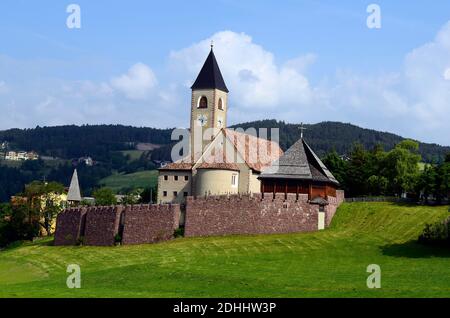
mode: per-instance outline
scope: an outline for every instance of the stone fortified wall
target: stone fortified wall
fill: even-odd
[[[326,216],[325,221],[326,221],[326,225],[329,226],[336,212],[338,207],[344,202],[345,198],[345,194],[343,190],[337,190],[336,193],[336,197],[328,197],[328,199],[329,205],[325,207]]]
[[[213,196],[194,198],[188,196],[186,204],[185,237],[206,236],[288,233],[317,231],[319,227],[319,213],[325,214],[325,225],[329,227],[338,207],[344,200],[344,191],[337,191],[336,197],[328,197],[328,205],[324,207],[324,211],[320,212],[320,206],[310,203],[307,195],[288,194],[287,198],[282,194],[268,194]],[[84,245],[105,246],[114,245],[116,236],[120,235],[122,244],[139,244],[152,243],[171,239],[180,222],[180,205],[176,204],[168,205],[144,205],[76,208],[68,209],[58,215],[55,239],[55,245],[75,245],[82,241]]]
[[[298,198],[295,194],[288,194],[287,198],[282,194],[267,194],[219,196],[213,196],[198,198],[188,197],[186,205],[185,237],[204,236],[215,236],[241,234],[263,234],[309,232],[318,230],[319,216],[319,205],[310,204],[307,195],[300,194]],[[325,207],[325,224],[329,226],[338,206],[344,201],[344,191],[338,191],[336,197],[328,197],[329,205]]]
[[[55,237],[55,245],[75,245],[82,241],[84,245],[101,246],[109,246],[114,245],[116,236],[119,235],[122,239],[122,244],[137,244],[152,243],[158,241],[172,239],[174,230],[178,228],[180,213],[180,206],[176,204],[172,205],[144,205],[122,206],[96,207],[87,207],[67,209],[58,215]]]
[[[138,244],[151,243],[168,240],[173,238],[174,232],[179,227],[180,217],[180,205],[143,205],[141,206],[137,205],[126,208],[124,214],[124,226],[122,242],[124,244]]]
[[[76,245],[81,237],[84,236],[82,229],[84,230],[85,226],[86,214],[86,208],[75,208],[71,209],[68,209],[58,215],[56,225],[55,241],[55,245]]]

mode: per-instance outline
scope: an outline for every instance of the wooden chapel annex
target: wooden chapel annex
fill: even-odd
[[[336,197],[336,191],[340,184],[306,142],[302,134],[301,138],[277,160],[269,167],[264,170],[259,177],[261,181],[261,193],[284,193],[287,197],[287,194],[296,194],[298,199],[299,194],[307,194],[310,202],[325,205],[328,197]]]

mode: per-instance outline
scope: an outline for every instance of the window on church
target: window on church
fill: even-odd
[[[184,197],[187,197],[188,196],[188,192],[184,192]]]
[[[184,176],[184,180],[187,181],[189,180],[189,176]]]
[[[166,181],[168,180],[168,176],[166,174],[164,177],[165,182]]]
[[[163,196],[166,197],[167,197],[167,191],[163,191]]]
[[[319,212],[325,212],[325,207],[321,205],[319,208]]]
[[[206,97],[204,96],[202,96],[199,101],[198,108],[207,108],[208,106],[208,101]]]
[[[218,108],[219,110],[223,110],[223,102],[221,97],[218,102]]]
[[[233,174],[232,177],[231,182],[231,186],[233,187],[237,187],[238,183],[238,176],[237,174]]]
[[[174,176],[174,180],[177,181],[178,181],[178,176]]]
[[[174,197],[177,197],[178,196],[178,192],[176,191],[174,191],[173,194]]]

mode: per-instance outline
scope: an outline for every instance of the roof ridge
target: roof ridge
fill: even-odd
[[[331,181],[334,182],[339,183],[337,180],[325,165],[315,153],[312,149],[306,142],[303,138],[302,140],[303,142],[306,147],[306,148],[311,154],[313,158],[316,162],[318,164],[319,168],[324,175]]]

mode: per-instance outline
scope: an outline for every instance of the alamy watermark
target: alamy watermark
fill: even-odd
[[[372,289],[377,289],[381,288],[381,268],[379,265],[375,264],[371,264],[366,268],[367,273],[371,273],[368,277],[366,282],[367,286],[367,288]]]
[[[66,280],[66,284],[69,289],[80,289],[81,287],[81,269],[79,265],[77,264],[70,264],[69,266],[68,264],[66,271],[69,275]]]
[[[80,5],[76,4],[71,4],[67,6],[66,11],[69,15],[67,18],[66,22],[66,26],[70,29],[80,29],[81,27],[81,9]]]
[[[381,14],[381,9],[380,5],[376,4],[372,4],[368,5],[366,10],[369,15],[367,18],[366,23],[368,28],[371,29],[381,29],[382,25]]]
[[[244,129],[240,128],[223,130],[218,128],[208,128],[204,129],[191,131],[187,129],[176,129],[172,131],[171,139],[178,142],[172,147],[171,158],[172,162],[199,164],[203,163],[210,164],[237,164],[241,163],[256,164],[263,166],[268,166],[274,162],[279,156],[279,128],[252,128]]]

